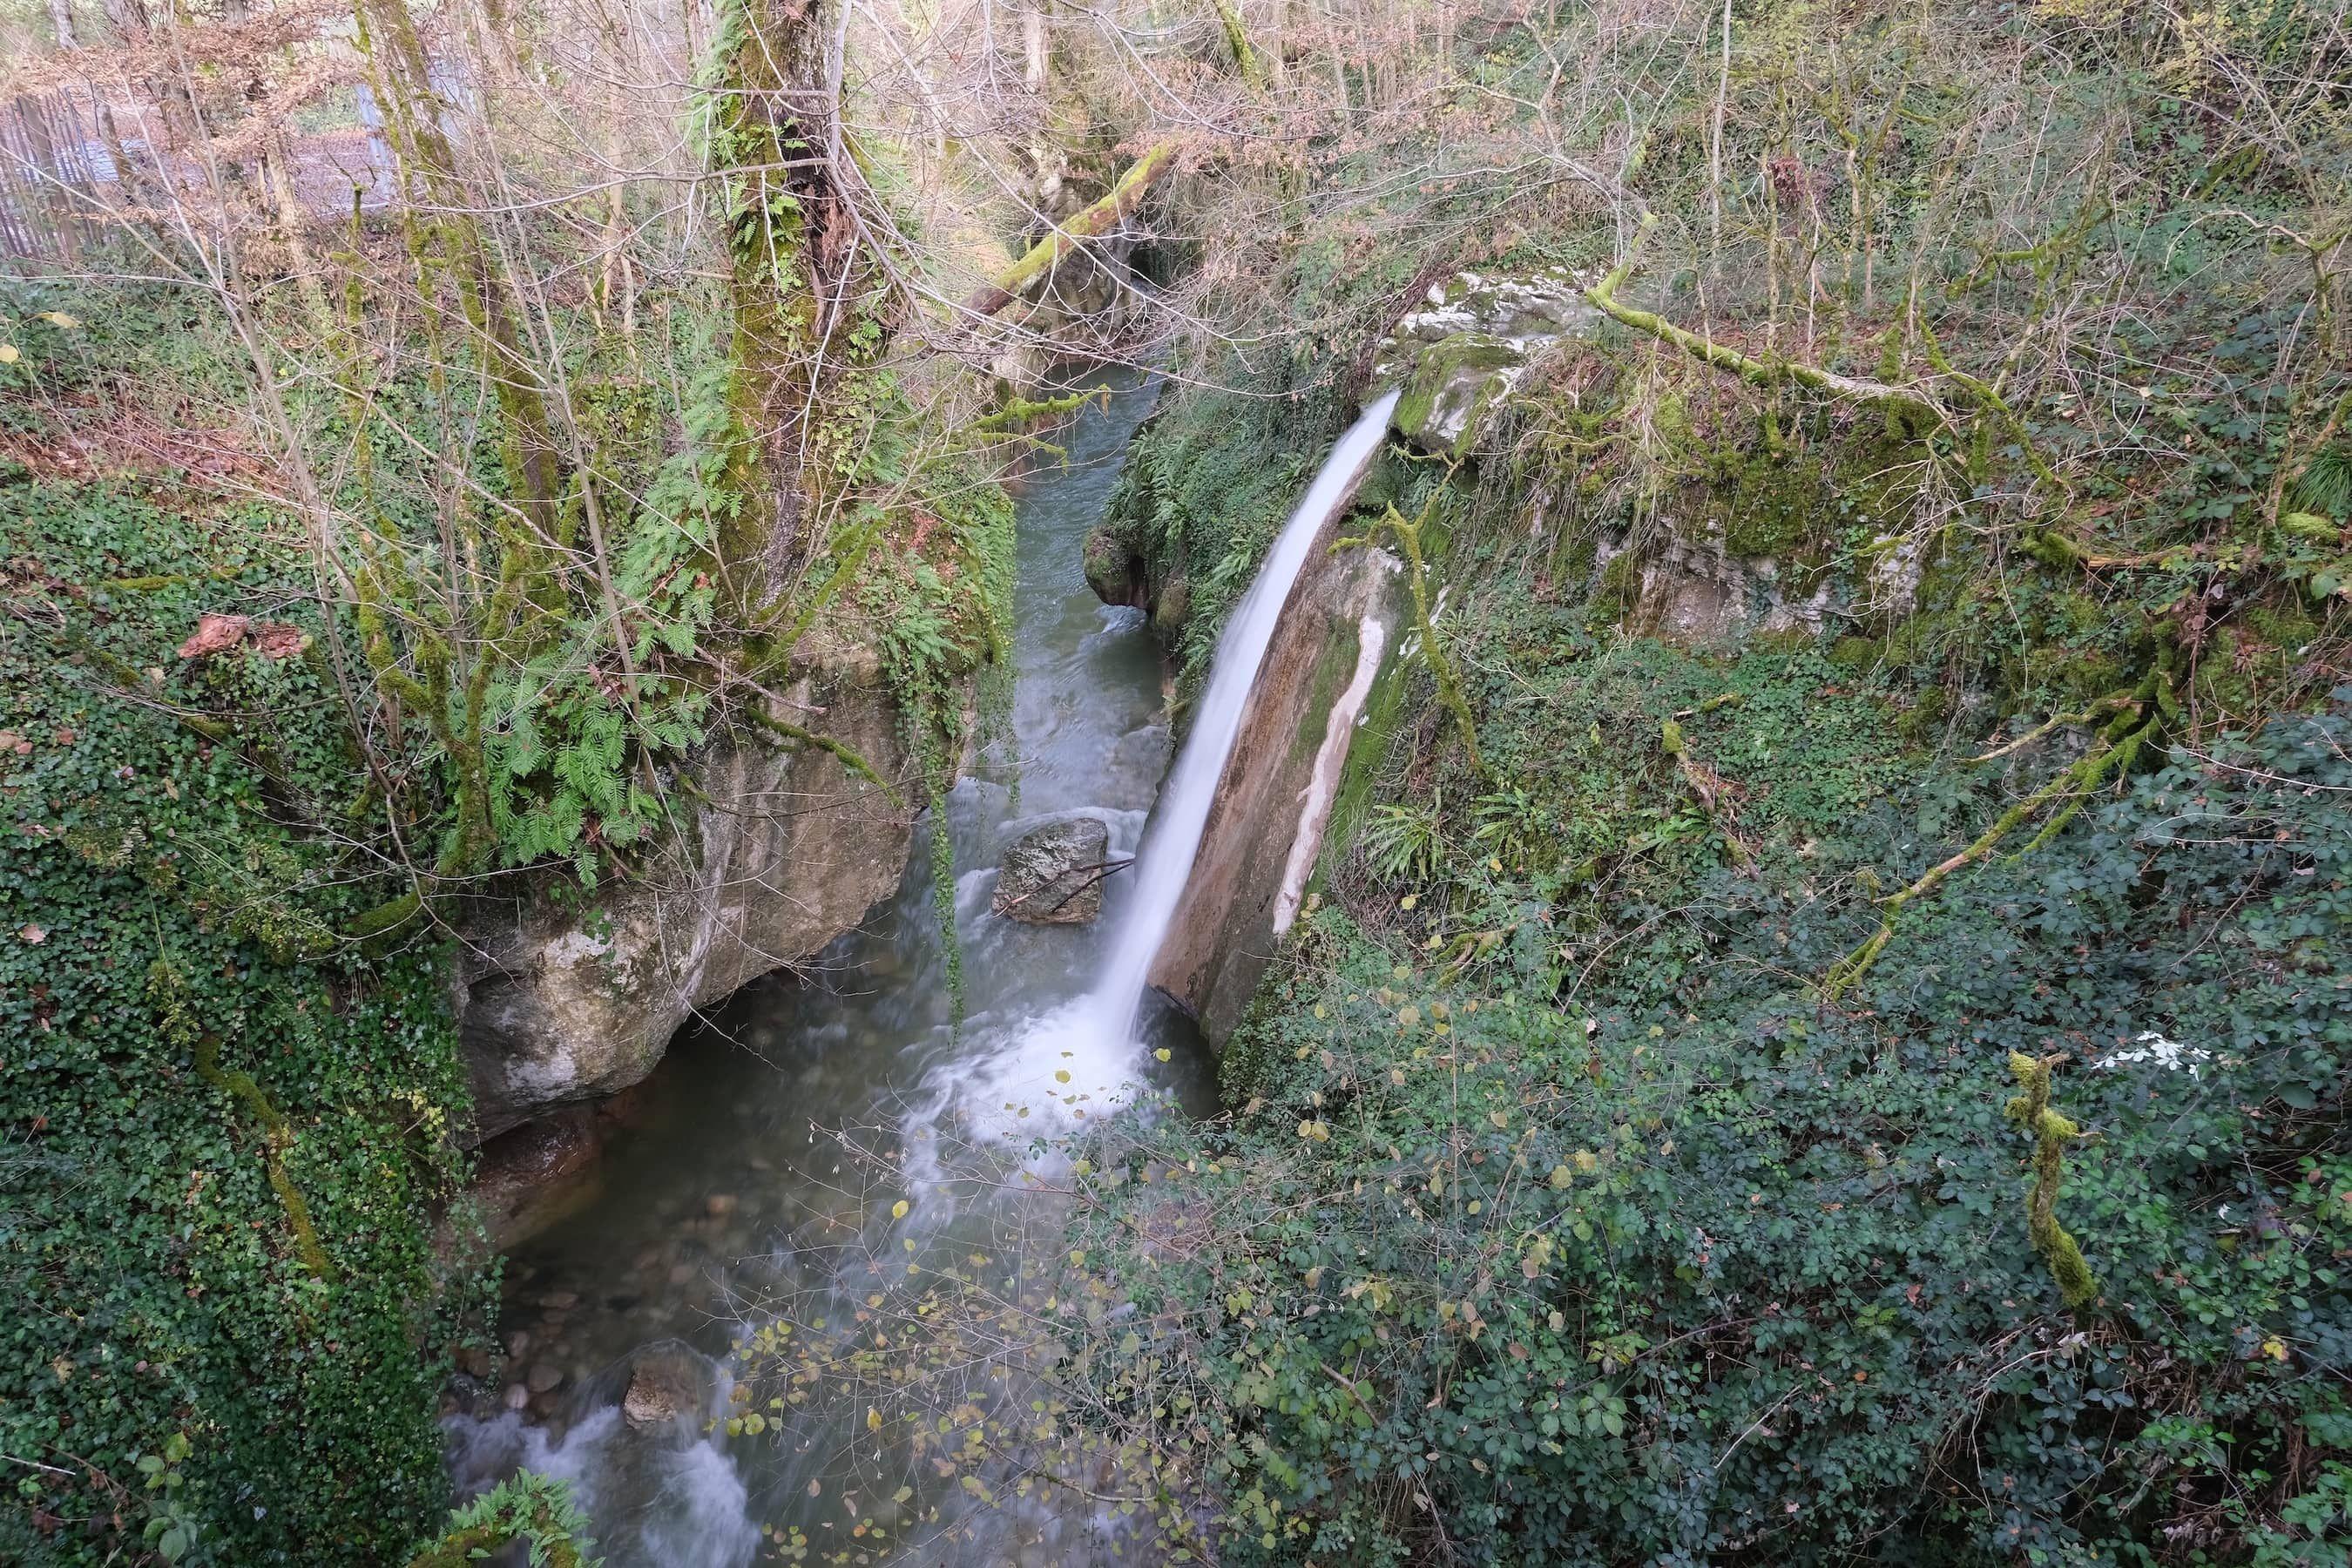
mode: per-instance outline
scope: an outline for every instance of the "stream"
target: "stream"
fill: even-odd
[[[771,1540],[790,1556],[890,1553],[919,1563],[1088,1563],[1143,1544],[1122,1512],[1067,1502],[1118,1489],[1085,1446],[1059,1451],[1092,1485],[1032,1488],[1030,1446],[1055,1307],[1069,1141],[1109,1118],[1211,1110],[1214,1068],[1189,1025],[1143,984],[1191,873],[1212,802],[1281,612],[1313,546],[1378,449],[1397,395],[1385,395],[1340,439],[1227,620],[1182,751],[1171,768],[1162,664],[1139,610],[1102,606],[1083,581],[1082,552],[1153,392],[1146,377],[1119,374],[1066,432],[1066,458],[1019,483],[1011,734],[968,769],[945,803],[968,1013],[953,1019],[948,952],[935,915],[926,821],[896,900],[794,975],[769,976],[679,1034],[568,1215],[509,1255],[500,1329],[509,1356],[506,1381],[445,1421],[453,1480],[468,1496],[524,1468],[568,1480],[610,1568],[744,1568]],[[1078,815],[1104,824],[1111,863],[1099,918],[1086,925],[1026,925],[989,912],[999,856],[1030,827]],[[971,1468],[987,1456],[942,1453],[945,1434],[988,1425],[1016,1446],[996,1473],[1020,1484],[999,1499]],[[912,1383],[945,1373],[935,1429],[898,1409]],[[945,1328],[932,1290],[955,1280],[948,1300],[997,1304]]]
[[[1139,1031],[1171,1056],[1163,1066],[1128,1033],[1039,1026],[1089,994],[1133,890],[1128,874],[1106,879],[1103,915],[1085,926],[1031,926],[988,912],[1003,847],[1045,819],[1085,814],[1106,823],[1114,860],[1132,856],[1169,759],[1161,660],[1139,610],[1102,605],[1083,581],[1082,541],[1101,518],[1129,439],[1154,395],[1145,377],[1112,371],[1108,405],[1091,405],[1061,437],[1067,460],[1036,468],[1019,483],[1012,740],[961,778],[947,801],[969,1013],[952,1026],[945,952],[933,905],[926,820],[898,896],[803,969],[755,982],[680,1034],[614,1133],[576,1209],[509,1256],[499,1326],[509,1360],[499,1413],[447,1421],[453,1477],[464,1495],[524,1466],[571,1480],[610,1568],[732,1568],[753,1559],[761,1524],[788,1521],[807,1500],[792,1448],[768,1439],[704,1437],[698,1419],[724,1408],[731,1350],[761,1303],[835,1288],[842,1236],[887,1222],[895,1199],[910,1198],[909,1224],[929,1237],[987,1224],[969,1205],[1020,1203],[1019,1196],[937,1179],[877,1190],[838,1141],[842,1132],[893,1135],[909,1150],[907,1176],[946,1156],[929,1152],[1027,1130],[1029,1107],[1107,1110],[1143,1079],[1196,1107],[1213,1099],[1213,1069],[1180,1016],[1154,1008]],[[708,1369],[709,1405],[655,1442],[631,1441],[621,1405],[632,1357]]]

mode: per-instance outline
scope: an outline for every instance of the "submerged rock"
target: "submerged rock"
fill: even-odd
[[[643,1355],[631,1369],[622,1403],[623,1415],[630,1426],[641,1431],[698,1416],[707,1394],[701,1369],[677,1356]]]
[[[1101,910],[1103,879],[1108,871],[1108,827],[1097,817],[1076,816],[1045,823],[1017,839],[1003,854],[992,906],[992,912],[1006,918],[1037,924],[1075,924],[1093,921]]]

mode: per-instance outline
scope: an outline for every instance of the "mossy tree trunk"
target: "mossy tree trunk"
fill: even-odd
[[[719,574],[731,606],[749,622],[781,585],[786,567],[821,544],[813,523],[834,485],[816,429],[824,403],[856,358],[871,358],[888,325],[875,312],[849,321],[859,274],[860,226],[842,179],[847,168],[831,56],[835,0],[736,0],[723,18],[710,100],[709,163],[719,176],[733,315],[730,397],[735,424],[725,487],[740,500],[715,541]]]

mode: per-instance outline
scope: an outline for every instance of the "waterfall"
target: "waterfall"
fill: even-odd
[[[1193,867],[1213,801],[1280,616],[1308,554],[1331,517],[1346,503],[1380,447],[1399,392],[1391,389],[1370,405],[1337,442],[1221,634],[1193,725],[1167,779],[1136,861],[1131,898],[1089,1005],[1115,1043],[1130,1037],[1148,973],[1165,936]]]

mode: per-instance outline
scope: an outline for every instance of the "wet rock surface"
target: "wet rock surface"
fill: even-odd
[[[1103,879],[1111,871],[1108,828],[1102,820],[1090,816],[1072,816],[1046,823],[1024,835],[1004,850],[991,908],[1000,917],[1037,924],[1073,924],[1091,921],[1101,912]]]
[[[1209,1042],[1220,1047],[1239,1023],[1319,856],[1332,796],[1376,681],[1403,638],[1404,593],[1401,565],[1384,550],[1353,549],[1309,557],[1270,646],[1213,803],[1192,872],[1150,975],[1150,983],[1193,1016]]]

